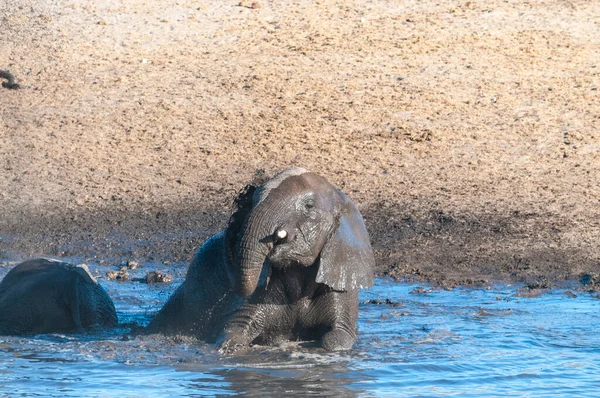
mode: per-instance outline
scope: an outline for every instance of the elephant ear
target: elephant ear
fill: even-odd
[[[71,269],[81,276],[86,283],[93,284],[95,285],[98,284],[97,280],[95,278],[91,273],[89,269],[86,264],[79,264],[77,265],[71,266]]]
[[[367,288],[373,286],[373,275],[375,262],[369,236],[362,218],[355,204],[344,193],[340,192],[342,203],[339,219],[339,225],[325,245],[320,254],[320,263],[316,282],[325,284],[338,291],[345,291],[360,288]]]

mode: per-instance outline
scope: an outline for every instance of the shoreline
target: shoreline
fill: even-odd
[[[423,283],[442,288],[467,287],[482,287],[499,284],[518,283],[533,290],[568,286],[579,291],[600,291],[600,277],[594,257],[569,253],[559,247],[545,247],[545,250],[531,250],[539,241],[523,233],[520,217],[495,221],[473,221],[460,216],[432,211],[420,216],[390,216],[390,212],[378,213],[366,208],[363,212],[376,257],[376,276],[387,277],[400,282]],[[149,216],[139,213],[134,214],[115,211],[100,213],[67,213],[37,219],[28,217],[28,223],[6,222],[0,225],[0,260],[5,262],[37,257],[75,258],[105,266],[114,266],[131,261],[160,264],[167,270],[171,264],[187,264],[204,241],[224,228],[228,219],[228,212],[194,208],[174,210],[163,209]]]

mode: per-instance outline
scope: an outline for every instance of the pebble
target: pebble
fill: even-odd
[[[127,267],[123,267],[118,271],[111,271],[106,273],[106,278],[109,280],[114,280],[118,281],[123,282],[131,280],[127,271]]]
[[[400,302],[395,302],[388,298],[384,299],[386,300],[375,299],[364,301],[363,304],[370,304],[381,305],[383,304],[388,305],[394,307],[399,307],[404,305]]]
[[[173,278],[171,274],[164,274],[159,271],[152,271],[147,274],[145,280],[147,284],[160,283],[166,283],[171,282]]]

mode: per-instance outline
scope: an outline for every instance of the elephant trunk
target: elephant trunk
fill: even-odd
[[[264,264],[270,249],[265,240],[271,233],[268,227],[265,223],[265,215],[260,212],[254,211],[247,221],[243,229],[236,248],[235,271],[235,279],[234,288],[237,294],[244,297],[247,297],[253,294],[257,287],[260,279]]]

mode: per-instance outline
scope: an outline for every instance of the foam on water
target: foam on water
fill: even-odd
[[[168,396],[261,395],[424,396],[466,395],[471,396],[597,396],[600,392],[600,335],[595,331],[600,319],[600,300],[590,293],[578,293],[577,298],[559,289],[532,298],[522,298],[514,286],[500,286],[487,290],[457,289],[450,291],[430,289],[379,279],[371,290],[361,292],[359,338],[353,351],[341,353],[326,353],[307,344],[288,343],[278,347],[257,347],[244,354],[231,358],[222,358],[214,347],[191,339],[156,336],[124,337],[129,330],[127,323],[133,322],[144,325],[183,279],[185,266],[181,264],[181,269],[175,272],[176,282],[168,285],[148,285],[141,283],[100,281],[114,300],[122,327],[112,331],[100,331],[77,335],[44,335],[29,337],[0,337],[0,396],[78,396]],[[137,277],[152,269],[152,264],[145,264],[131,276]],[[103,275],[107,269],[91,265],[91,269]],[[0,268],[0,278],[9,270]]]

